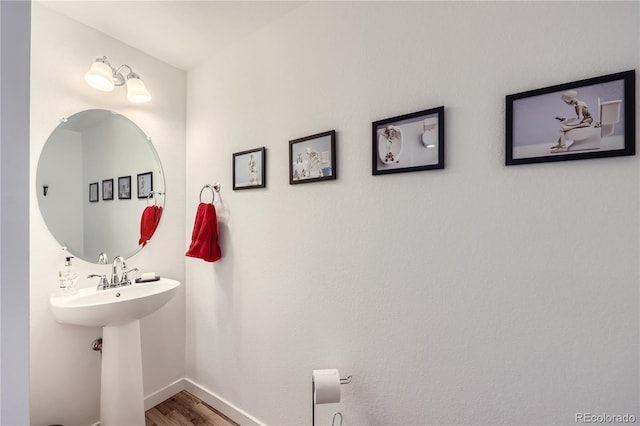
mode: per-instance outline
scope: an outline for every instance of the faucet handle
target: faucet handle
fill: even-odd
[[[109,288],[109,283],[107,279],[106,275],[103,275],[91,274],[86,277],[88,278],[92,278],[96,277],[100,278],[99,283],[96,289],[97,290],[103,289],[102,290]]]
[[[129,285],[132,283],[131,282],[128,277],[128,273],[132,272],[136,272],[140,270],[138,268],[128,269],[127,269],[123,267],[122,274],[122,276],[120,284],[123,285]]]

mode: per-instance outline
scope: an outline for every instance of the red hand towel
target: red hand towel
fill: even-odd
[[[192,236],[192,242],[185,256],[199,258],[209,262],[214,262],[218,260],[222,257],[221,251],[218,245],[217,224],[217,217],[214,205],[209,203],[200,203],[197,210]]]
[[[138,243],[144,247],[150,240],[154,233],[158,225],[162,211],[162,207],[154,205],[155,206],[147,206],[143,212],[141,219],[140,230],[141,235]]]

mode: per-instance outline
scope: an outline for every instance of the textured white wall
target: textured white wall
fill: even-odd
[[[163,164],[167,183],[167,201],[161,222],[152,242],[140,252],[127,261],[129,267],[135,267],[184,282],[184,247],[174,242],[182,239],[186,225],[184,220],[185,156],[185,73],[85,26],[61,16],[38,3],[33,3],[32,23],[31,128],[30,168],[31,180],[34,186],[38,159],[43,145],[61,118],[82,110],[99,108],[113,110],[128,117],[150,136]],[[31,425],[65,424],[70,425],[93,424],[99,419],[100,355],[90,349],[91,340],[102,335],[100,329],[66,326],[55,322],[48,306],[49,295],[55,290],[57,269],[63,262],[61,249],[44,225],[33,190],[30,200],[30,245],[31,421]],[[184,292],[180,292],[167,306],[142,321],[142,343],[145,395],[149,394],[184,376]],[[107,94],[94,90],[84,83],[83,76],[94,59],[105,55],[116,64],[128,63],[141,75],[154,98],[152,103],[141,105],[126,102],[126,92],[123,88]],[[109,273],[109,267],[77,261],[82,286],[96,286],[96,281],[84,279],[89,273]]]
[[[636,2],[310,2],[188,73],[186,240],[188,244],[200,188],[205,183],[221,182],[220,229],[223,259],[213,265],[187,258],[187,376],[268,425],[310,424],[310,380],[312,369],[336,367],[354,377],[339,405],[317,407],[317,424],[328,424],[334,411],[341,411],[350,425],[498,424],[575,424],[575,412],[639,415],[638,157],[629,157],[504,167],[505,94],[631,69],[640,66],[640,4]],[[446,169],[385,176],[371,176],[371,121],[442,105],[446,107]],[[288,184],[288,140],[332,129],[337,130],[338,180],[294,186]],[[232,153],[267,146],[267,189],[231,191]]]

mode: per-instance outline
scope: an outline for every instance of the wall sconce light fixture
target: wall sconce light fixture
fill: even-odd
[[[134,72],[129,65],[122,65],[116,69],[111,64],[104,55],[104,57],[96,59],[89,70],[85,75],[85,81],[92,87],[98,90],[108,92],[113,91],[116,86],[124,86],[126,83],[127,91],[127,97],[130,102],[139,103],[147,102],[151,100],[151,96],[147,90],[139,75]],[[123,73],[124,69],[128,70],[126,77]]]

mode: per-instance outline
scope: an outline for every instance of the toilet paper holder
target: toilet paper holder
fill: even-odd
[[[351,383],[352,379],[352,376],[350,375],[345,378],[340,378],[340,384],[347,384]]]
[[[314,398],[315,394],[315,381],[312,375],[312,392],[311,396],[312,410],[312,426],[315,426],[315,402]],[[346,377],[340,377],[339,381],[341,385],[350,384],[352,381],[352,376],[350,375]],[[334,414],[332,425],[334,425],[337,414],[340,418],[340,425],[342,425],[342,413],[338,412]]]
[[[342,426],[343,422],[343,418],[341,413],[340,412],[336,412],[333,417],[332,422],[332,426]],[[337,415],[338,416],[339,416],[340,423],[338,424],[335,423]]]

